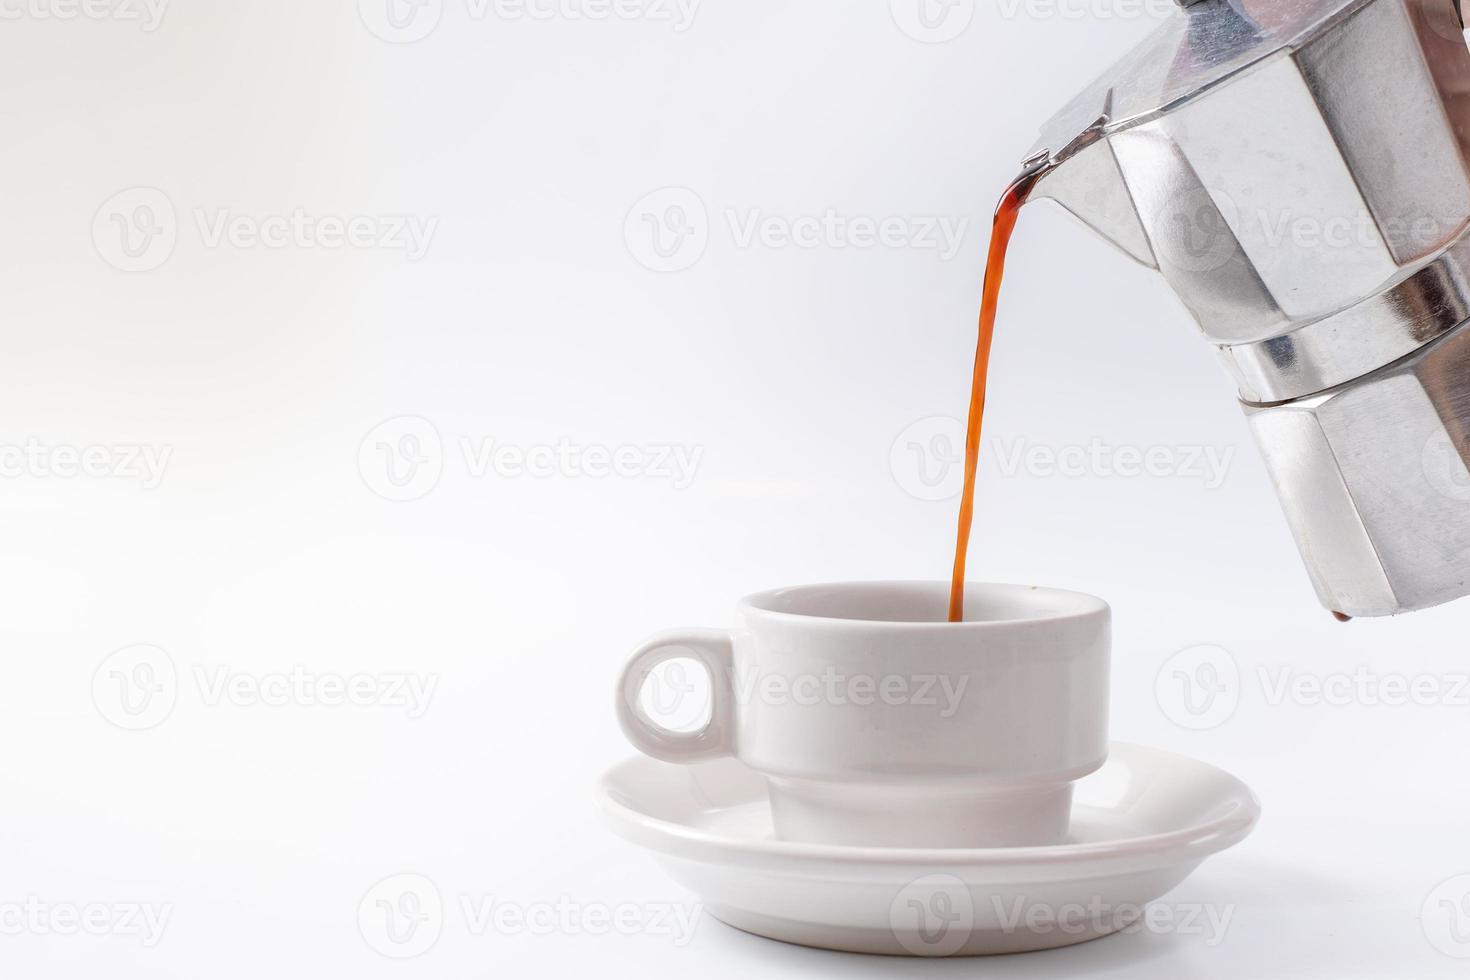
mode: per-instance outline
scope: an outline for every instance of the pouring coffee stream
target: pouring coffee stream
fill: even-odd
[[[989,366],[1009,245],[1022,208],[1027,202],[1036,184],[1049,168],[1045,161],[1027,168],[1005,191],[996,210],[983,283],[978,336],[967,425],[965,463],[949,601],[949,622],[963,622],[967,557],[973,526],[975,497],[988,384]],[[1338,623],[1350,623],[1354,617],[1333,609],[1332,615]]]
[[[1046,168],[1044,161],[1026,169],[1005,191],[996,210],[986,269],[984,274],[978,336],[968,416],[964,474],[949,603],[949,622],[964,621],[964,599],[968,548],[973,525],[974,505],[990,360],[1006,258],[1011,238],[1021,210]]]

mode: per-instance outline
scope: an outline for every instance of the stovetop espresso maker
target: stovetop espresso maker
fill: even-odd
[[[1324,606],[1351,616],[1381,616],[1432,606],[1470,593],[1470,158],[1470,59],[1457,0],[1175,0],[1181,6],[1152,36],[1049,122],[1027,166],[1045,169],[1032,197],[1052,199],[1138,261],[1164,274],[1234,379],[1308,570]]]

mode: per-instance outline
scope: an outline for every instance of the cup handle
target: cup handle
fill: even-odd
[[[733,648],[729,633],[716,630],[682,630],[657,634],[644,642],[630,658],[618,683],[616,707],[620,724],[626,737],[643,753],[665,762],[685,764],[732,755],[734,751],[734,731]],[[698,732],[682,733],[660,726],[646,715],[640,704],[641,691],[650,673],[666,662],[682,658],[696,660],[709,675],[711,696],[710,719]]]

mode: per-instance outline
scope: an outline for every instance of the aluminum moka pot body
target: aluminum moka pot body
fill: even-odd
[[[1325,607],[1353,616],[1381,616],[1432,606],[1470,593],[1470,141],[1470,57],[1456,0],[1193,0],[1048,124],[1027,165],[1046,168],[1033,196],[1053,200],[1169,282],[1234,380],[1308,570]]]

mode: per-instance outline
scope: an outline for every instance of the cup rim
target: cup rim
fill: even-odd
[[[817,583],[766,590],[746,596],[739,601],[737,611],[743,617],[783,623],[866,630],[974,632],[984,632],[1030,625],[1074,622],[1110,614],[1111,607],[1100,597],[1078,591],[1047,586],[981,582],[967,582],[966,601],[986,595],[996,598],[1042,597],[1064,607],[1060,611],[1040,612],[1004,618],[950,622],[946,620],[889,620],[817,615],[774,608],[777,603],[820,593],[872,591],[876,593],[900,591],[933,590],[940,593],[946,605],[951,583],[937,580],[861,580],[829,583]]]

